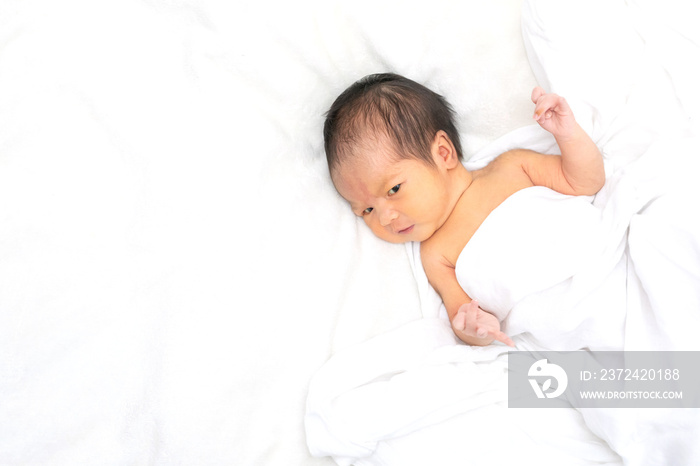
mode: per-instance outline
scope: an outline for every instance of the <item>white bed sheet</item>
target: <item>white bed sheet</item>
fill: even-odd
[[[518,0],[480,1],[437,0],[428,9],[398,8],[389,1],[324,1],[274,2],[210,0],[125,0],[119,2],[11,0],[0,2],[0,463],[4,465],[151,464],[321,465],[333,461],[309,456],[302,421],[310,376],[335,352],[421,317],[418,292],[404,248],[381,243],[361,226],[330,185],[322,149],[322,115],[341,90],[366,73],[393,70],[430,85],[455,103],[468,156],[504,133],[529,123],[529,91],[535,83],[520,37]]]

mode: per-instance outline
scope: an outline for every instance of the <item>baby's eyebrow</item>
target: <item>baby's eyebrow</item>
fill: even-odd
[[[394,179],[398,177],[401,172],[397,169],[393,169],[395,170],[390,170],[383,174],[377,183],[371,187],[370,191],[374,191],[373,195],[377,196],[381,196],[384,191],[394,186]],[[361,205],[346,199],[350,206],[352,211],[357,215],[360,216],[362,211],[367,207],[372,207],[370,206],[361,206]]]
[[[386,173],[387,174],[382,178],[379,190],[385,190],[393,188],[396,184],[396,180],[400,177],[400,172],[397,170]]]

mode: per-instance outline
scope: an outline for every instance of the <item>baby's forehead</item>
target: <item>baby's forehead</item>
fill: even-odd
[[[389,185],[397,183],[399,179],[414,175],[419,172],[433,169],[422,160],[417,158],[396,156],[394,152],[388,152],[379,150],[376,152],[359,154],[338,165],[331,173],[332,179],[337,188],[342,187],[356,192],[365,190],[383,192]]]
[[[349,201],[354,210],[367,203],[388,189],[389,185],[397,179],[404,173],[407,160],[395,162],[391,159],[382,164],[375,159],[371,161],[362,157],[357,157],[338,166],[331,174],[334,185],[343,198]]]
[[[366,177],[368,176],[397,171],[401,161],[407,158],[401,156],[391,144],[378,144],[363,145],[347,152],[338,165],[335,171],[341,173],[353,173],[357,176],[361,171]]]
[[[405,154],[403,154],[399,142],[384,133],[368,131],[343,142],[341,152],[340,162],[353,162],[358,160],[362,163],[369,164],[375,164],[394,163],[406,158]]]

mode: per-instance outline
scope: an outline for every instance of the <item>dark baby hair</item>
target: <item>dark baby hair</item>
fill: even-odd
[[[324,128],[324,145],[329,168],[331,172],[358,149],[372,141],[376,142],[385,136],[394,145],[393,150],[399,158],[416,158],[434,166],[431,151],[431,145],[437,132],[442,130],[449,136],[461,161],[462,151],[459,136],[455,123],[455,113],[447,101],[441,96],[422,85],[404,77],[391,73],[369,75],[355,82],[336,99],[327,113]]]

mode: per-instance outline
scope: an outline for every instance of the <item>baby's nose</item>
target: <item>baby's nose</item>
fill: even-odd
[[[384,227],[390,225],[392,221],[398,217],[398,212],[392,209],[383,209],[380,213],[380,224]]]

